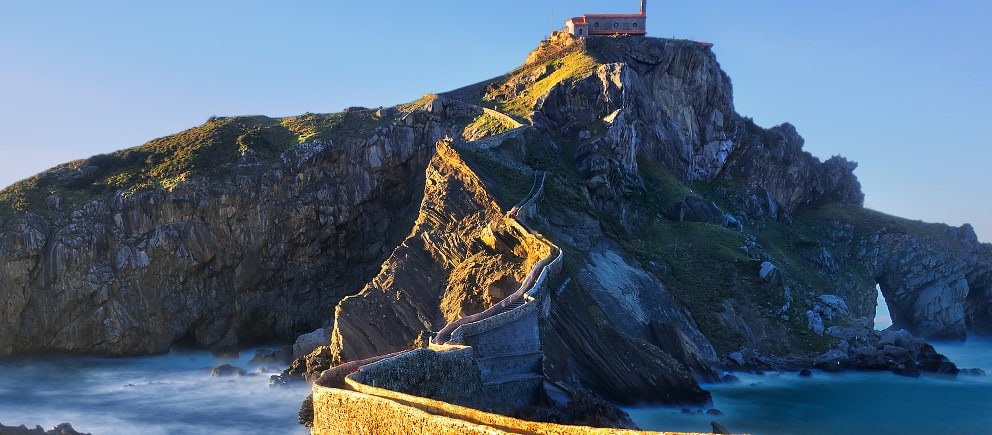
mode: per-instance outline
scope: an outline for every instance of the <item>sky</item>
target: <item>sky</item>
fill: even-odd
[[[130,147],[204,123],[211,116],[254,115],[282,116],[340,111],[349,106],[389,106],[414,100],[426,93],[444,92],[508,72],[567,18],[584,13],[637,12],[638,0],[376,1],[92,1],[0,0],[0,188],[64,162]],[[982,241],[992,241],[992,176],[992,140],[987,130],[992,124],[992,57],[992,2],[971,0],[949,2],[914,0],[833,1],[715,0],[704,2],[648,2],[648,35],[710,41],[721,65],[733,80],[736,110],[766,128],[790,121],[806,140],[805,150],[824,160],[837,153],[857,162],[867,207],[907,218],[958,225],[971,222]]]

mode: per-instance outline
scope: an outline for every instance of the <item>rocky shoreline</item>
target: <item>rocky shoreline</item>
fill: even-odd
[[[0,435],[91,435],[87,433],[81,433],[74,429],[70,423],[62,423],[47,431],[40,426],[37,426],[33,429],[29,429],[24,425],[16,426],[6,426],[0,423]]]
[[[899,375],[917,377],[924,373],[955,376],[961,373],[971,375],[985,375],[983,370],[975,368],[960,368],[946,356],[937,352],[933,345],[903,329],[889,329],[881,331],[858,327],[832,327],[825,331],[826,335],[837,339],[838,343],[826,351],[806,361],[784,358],[766,356],[756,351],[746,349],[728,354],[721,363],[729,370],[739,370],[758,373],[766,371],[799,371],[803,374],[809,373],[810,369],[817,369],[829,372],[858,371],[889,371]]]
[[[961,370],[926,342],[992,334],[992,245],[980,242],[970,226],[953,227],[898,218],[865,208],[853,162],[837,156],[823,161],[803,150],[804,140],[790,123],[764,129],[734,110],[732,85],[709,46],[692,41],[651,38],[574,38],[560,33],[533,52],[526,64],[501,77],[397,107],[285,118],[244,117],[214,118],[199,127],[128,150],[63,165],[11,187],[0,200],[0,336],[0,356],[51,353],[124,355],[160,353],[177,344],[221,351],[262,342],[283,341],[323,326],[294,347],[295,364],[275,385],[294,375],[312,380],[330,366],[419,347],[451,321],[486,309],[518,288],[539,256],[503,219],[511,205],[527,194],[533,174],[546,173],[545,193],[528,224],[564,251],[562,274],[552,281],[540,331],[543,358],[535,367],[546,379],[573,391],[588,390],[614,403],[706,404],[711,399],[698,383],[718,381],[720,370],[884,370],[903,375],[956,374]],[[881,292],[899,330],[873,331],[869,323]],[[196,166],[170,160],[179,149],[197,157]],[[218,367],[217,375],[242,373],[235,367]],[[492,366],[515,363],[494,358]]]

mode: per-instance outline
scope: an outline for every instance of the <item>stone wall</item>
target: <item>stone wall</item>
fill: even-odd
[[[608,429],[577,430],[572,426],[549,425],[513,419],[489,412],[512,414],[540,403],[544,379],[542,367],[543,359],[538,322],[543,304],[548,301],[546,288],[550,274],[557,272],[563,255],[559,248],[538,234],[529,230],[520,219],[529,215],[543,188],[544,175],[536,179],[534,189],[508,214],[508,227],[534,243],[530,247],[545,256],[536,264],[517,292],[484,311],[448,324],[437,336],[429,349],[419,349],[363,366],[343,380],[354,392],[337,390],[319,382],[314,386],[314,433],[618,433]]]
[[[534,301],[529,301],[523,305],[511,310],[486,319],[461,326],[454,335],[462,335],[462,340],[473,349],[482,385],[482,395],[485,399],[480,409],[501,413],[514,413],[539,402],[544,379],[542,369],[543,355],[538,327],[538,304]]]
[[[315,414],[312,430],[313,435],[336,434],[375,435],[438,434],[503,434],[507,433],[528,434],[586,434],[593,435],[670,434],[670,432],[647,432],[631,430],[584,427],[526,421],[474,409],[360,384],[349,379],[349,386],[359,391],[352,391],[323,387],[315,384],[313,391],[313,403]]]
[[[447,345],[434,345],[432,349],[419,349],[363,366],[349,377],[353,381],[366,385],[499,413],[511,414],[538,404],[544,379],[541,368],[543,360],[538,325],[539,305],[533,300],[521,306],[491,317],[464,325],[455,331],[467,346]],[[461,335],[462,328],[467,328],[468,333]]]
[[[473,349],[469,347],[451,347],[440,352],[430,349],[417,349],[398,356],[363,366],[349,377],[354,380],[370,386],[472,407],[480,407],[484,405],[480,372],[476,364]]]

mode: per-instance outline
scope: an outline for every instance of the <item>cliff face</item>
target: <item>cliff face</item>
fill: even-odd
[[[336,309],[331,348],[335,363],[416,347],[418,337],[427,337],[450,321],[482,311],[515,291],[535,263],[548,255],[547,248],[530,235],[516,232],[506,220],[504,213],[475,174],[450,145],[441,142],[426,172],[426,187],[418,218],[411,233],[393,252],[383,265],[382,270],[356,295],[344,299]],[[531,174],[518,174],[526,179]]]
[[[44,208],[13,215],[1,223],[4,236],[0,245],[0,286],[3,292],[0,320],[0,355],[42,352],[93,352],[111,354],[140,354],[167,351],[176,341],[213,349],[231,349],[256,340],[287,339],[319,325],[332,315],[336,302],[367,281],[413,222],[416,201],[422,193],[422,173],[432,153],[433,136],[427,127],[383,122],[380,127],[369,123],[367,135],[344,134],[291,147],[274,161],[260,163],[248,153],[213,173],[192,173],[172,188],[96,195],[75,208],[66,206],[67,197],[78,193],[64,186],[69,178],[91,170],[98,158],[67,165],[25,182],[51,186],[53,193],[45,199]],[[347,114],[358,122],[372,122],[371,111]]]
[[[696,379],[714,380],[719,367],[811,366],[824,355],[847,355],[846,340],[870,329],[878,286],[888,301],[896,325],[928,338],[961,338],[970,333],[992,334],[992,246],[979,243],[971,229],[909,221],[864,209],[854,163],[837,156],[823,162],[802,150],[803,140],[789,123],[765,130],[734,112],[731,83],[708,48],[695,42],[626,37],[577,39],[558,34],[531,53],[525,65],[502,77],[396,108],[280,119],[226,118],[134,149],[61,166],[0,193],[0,355],[61,351],[120,354],[162,352],[178,341],[221,350],[254,340],[286,338],[333,322],[331,342],[320,354],[337,363],[415,346],[450,320],[481,311],[517,288],[534,263],[548,254],[527,234],[507,224],[505,212],[528,192],[534,172],[547,171],[544,194],[528,224],[563,249],[564,259],[541,330],[546,357],[544,373],[564,385],[588,388],[617,401],[706,402]]]
[[[801,149],[803,140],[789,123],[766,131],[734,112],[731,82],[710,50],[694,42],[638,38],[589,38],[576,41],[565,35],[558,35],[531,54],[525,67],[539,72],[515,74],[487,97],[501,101],[524,100],[534,125],[563,132],[567,138],[583,138],[575,154],[591,194],[608,203],[611,195],[639,188],[638,158],[660,163],[685,183],[722,181],[735,187],[734,196],[753,202],[749,211],[752,215],[791,213],[802,205],[826,199],[860,205],[864,199],[853,171],[857,165],[837,156],[823,163]],[[563,56],[585,57],[592,62],[587,71],[548,84],[556,78],[547,68],[568,69],[554,60]],[[544,94],[526,96],[522,94],[548,87]]]
[[[932,339],[963,338],[967,331],[987,332],[989,245],[979,243],[970,228],[918,223],[865,210],[854,163],[837,156],[823,162],[802,150],[803,140],[789,123],[765,130],[733,111],[731,83],[708,48],[694,42],[635,38],[590,38],[578,40],[558,34],[531,54],[526,65],[477,92],[533,123],[535,128],[549,132],[542,143],[531,145],[523,159],[560,175],[549,186],[553,198],[542,204],[545,223],[538,228],[560,243],[573,258],[569,282],[551,317],[562,350],[550,357],[558,369],[589,384],[624,384],[597,380],[593,373],[627,373],[618,361],[598,361],[604,354],[593,350],[603,331],[616,330],[626,338],[646,341],[704,378],[715,355],[752,355],[746,365],[803,365],[841,340],[840,328],[863,328],[867,334],[875,311],[876,284],[887,299],[897,326]],[[587,344],[574,338],[581,329],[570,312],[588,315],[602,327],[587,334]],[[465,88],[450,94],[464,97],[471,89]],[[613,348],[624,340],[613,338],[608,340]]]

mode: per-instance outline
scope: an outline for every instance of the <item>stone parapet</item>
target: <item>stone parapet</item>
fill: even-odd
[[[415,433],[444,435],[449,434],[538,434],[561,435],[569,434],[590,435],[677,434],[673,432],[650,432],[633,430],[576,426],[527,421],[425,398],[368,386],[349,379],[348,383],[355,391],[342,390],[315,385],[313,391],[313,402],[315,416],[312,434],[403,435]]]

